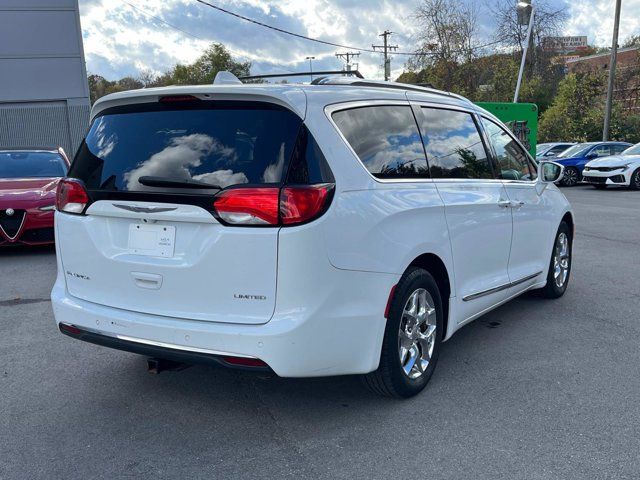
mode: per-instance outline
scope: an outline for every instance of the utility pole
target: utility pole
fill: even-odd
[[[345,61],[346,65],[346,70],[344,71],[350,72],[351,70],[352,65],[350,61],[354,58],[355,58],[359,57],[360,53],[356,52],[347,52],[343,53],[336,53],[335,56]],[[356,70],[358,69],[358,65],[356,63]]]
[[[313,81],[313,74],[312,61],[317,57],[313,56],[308,56],[304,59],[309,61],[310,77],[312,83]]]
[[[612,44],[610,64],[608,83],[608,87],[605,111],[603,134],[603,141],[609,141],[611,116],[614,90],[615,84],[615,75],[617,59],[618,38],[621,9],[621,0],[616,0],[616,5],[614,23],[614,27]]]
[[[398,49],[398,45],[389,45],[388,41],[388,37],[394,33],[386,30],[378,36],[383,37],[384,43],[383,45],[372,45],[372,48],[375,50],[383,49],[384,59],[384,73],[385,81],[389,81],[391,74],[391,60],[389,54],[390,51],[394,51]]]

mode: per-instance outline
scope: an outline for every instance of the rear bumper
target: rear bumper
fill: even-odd
[[[120,336],[108,335],[90,330],[64,324],[59,324],[60,332],[72,338],[111,348],[156,358],[160,358],[182,363],[212,365],[240,369],[249,369],[253,371],[271,371],[267,366],[261,366],[243,367],[230,363],[227,359],[230,355],[220,352],[185,349],[175,345],[168,345]]]
[[[367,373],[376,369],[378,365],[385,325],[384,311],[388,293],[399,277],[394,275],[336,270],[335,281],[320,294],[317,290],[308,292],[321,299],[315,306],[310,299],[307,307],[276,313],[269,323],[261,325],[243,325],[196,321],[139,313],[96,304],[72,297],[66,290],[64,277],[59,275],[51,295],[53,309],[56,322],[74,326],[84,332],[74,338],[113,348],[188,363],[220,363],[217,357],[226,356],[246,357],[262,360],[278,375],[284,377],[312,377]],[[381,292],[374,301],[371,292]]]

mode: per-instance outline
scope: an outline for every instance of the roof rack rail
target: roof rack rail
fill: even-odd
[[[326,78],[327,75],[353,75],[361,79],[364,79],[364,76],[357,70],[345,71],[339,70],[334,71],[326,71],[304,72],[297,72],[277,74],[254,75],[239,77],[239,80],[243,81],[246,80],[251,80],[275,78],[289,77],[302,76],[314,76],[319,77]],[[317,77],[314,81],[319,80]]]
[[[324,85],[343,85],[380,88],[403,90],[435,94],[452,98],[456,98],[470,102],[466,98],[454,93],[439,90],[428,84],[409,84],[377,80],[368,80],[337,78],[325,78],[327,77],[317,79],[317,84]],[[313,84],[316,84],[316,80],[314,80]]]

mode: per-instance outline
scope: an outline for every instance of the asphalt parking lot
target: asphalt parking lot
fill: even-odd
[[[339,479],[402,478],[473,479],[639,478],[640,469],[640,192],[617,190],[598,191],[582,186],[564,190],[574,206],[577,222],[572,283],[564,298],[550,302],[529,294],[506,305],[459,331],[443,348],[437,370],[427,390],[413,400],[401,401],[379,398],[365,391],[355,377],[302,380],[270,378],[201,366],[149,376],[144,358],[71,340],[56,331],[48,297],[56,273],[53,249],[0,250],[0,479],[107,478],[284,478]]]

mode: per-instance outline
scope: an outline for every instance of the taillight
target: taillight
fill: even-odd
[[[242,226],[265,226],[294,225],[304,223],[317,218],[325,212],[329,204],[334,184],[323,184],[319,185],[282,187],[282,189],[275,187],[241,187],[223,191],[214,199],[214,209],[220,219],[226,224]]]
[[[323,184],[321,185],[295,187],[284,187],[281,194],[280,207],[281,220],[284,225],[290,225],[302,223],[309,221],[321,215],[325,211],[334,186],[333,184]]]
[[[258,188],[237,188],[221,192],[216,198],[214,202],[214,208],[221,219],[225,222],[234,225],[254,225],[273,226],[278,225],[278,206],[280,189],[276,187],[260,187]]]
[[[85,208],[89,202],[89,198],[84,186],[80,181],[71,179],[62,179],[57,186],[56,199],[56,209],[61,212],[80,214],[84,212]]]

